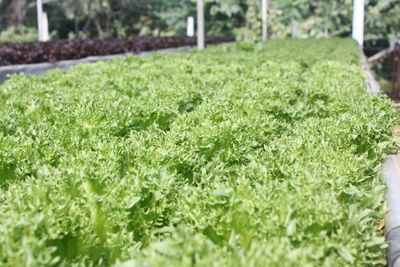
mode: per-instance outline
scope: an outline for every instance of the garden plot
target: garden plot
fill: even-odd
[[[113,61],[79,65],[66,72],[53,71],[41,77],[28,78],[23,75],[15,75],[0,87],[0,262],[6,266],[68,265],[165,266],[362,266],[385,263],[386,244],[377,227],[385,214],[383,199],[385,189],[380,174],[381,165],[387,154],[396,149],[390,133],[396,116],[388,98],[367,94],[358,46],[349,39],[268,41],[262,44],[223,45],[189,53],[120,58]]]

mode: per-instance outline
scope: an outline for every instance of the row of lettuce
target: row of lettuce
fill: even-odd
[[[42,77],[14,76],[0,87],[0,264],[6,266],[45,266],[49,265],[76,266],[359,266],[383,264],[386,245],[376,226],[384,216],[383,202],[384,188],[379,175],[379,169],[386,155],[394,148],[390,132],[395,116],[390,101],[384,97],[369,95],[366,91],[357,45],[348,39],[269,41],[265,43],[225,45],[183,54],[154,55],[143,58],[129,57],[108,62],[75,66],[67,72],[53,71]]]
[[[99,56],[130,53],[138,53],[146,51],[151,51],[186,46],[196,46],[196,37],[177,36],[169,37],[137,36],[138,37],[124,38],[92,39],[76,40],[54,40],[46,42],[3,43],[0,42],[0,66],[7,65],[24,64],[28,64],[44,62],[54,62],[64,60],[68,60],[79,59],[91,56]],[[235,41],[233,36],[225,36],[221,37],[215,36],[207,36],[205,39],[206,44],[216,44]]]

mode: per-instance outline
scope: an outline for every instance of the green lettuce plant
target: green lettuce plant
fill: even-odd
[[[328,266],[366,266],[384,264],[386,244],[383,237],[377,234],[376,224],[384,217],[384,184],[380,176],[380,167],[387,154],[394,149],[391,133],[396,118],[391,103],[386,97],[367,94],[357,45],[351,40],[323,39],[317,40],[285,40],[254,44],[223,45],[189,53],[120,58],[113,61],[79,65],[66,72],[55,70],[41,77],[14,75],[0,87],[0,259],[2,266]]]

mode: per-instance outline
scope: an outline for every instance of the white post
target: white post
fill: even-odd
[[[191,16],[190,15],[187,19],[187,36],[192,37],[194,36],[194,18]]]
[[[48,21],[48,17],[46,12],[43,12],[42,15],[42,34],[43,34],[41,39],[43,39],[40,41],[49,41],[50,37],[49,39],[49,32]]]
[[[261,10],[262,14],[262,39],[263,41],[267,40],[268,36],[268,23],[267,25],[268,17],[268,0],[262,0]]]
[[[361,47],[363,45],[364,37],[364,9],[365,3],[364,5],[364,0],[353,0],[353,15],[352,34],[352,38],[356,40]]]
[[[38,33],[38,40],[40,41],[44,41],[42,40],[43,34],[43,17],[42,19],[43,12],[42,1],[40,0],[38,0],[36,1],[37,5],[37,15]]]
[[[204,0],[197,0],[197,46],[199,50],[200,50],[204,49],[205,45],[205,41],[204,24]]]
[[[298,24],[296,20],[292,20],[291,25],[291,37],[293,38],[297,38],[298,36]]]

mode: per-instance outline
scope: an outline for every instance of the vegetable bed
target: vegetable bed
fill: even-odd
[[[78,40],[56,40],[44,42],[8,43],[0,43],[0,65],[26,64],[44,62],[54,62],[64,60],[78,59],[93,56],[97,56],[119,54],[131,52],[132,53],[139,53],[145,51],[150,51],[162,49],[171,48],[182,46],[192,46],[196,45],[196,38],[182,36],[166,37],[138,36],[140,37],[122,39],[118,38]],[[207,44],[216,44],[226,42],[234,41],[234,37],[230,36],[220,37],[214,36],[210,36],[205,39]]]
[[[13,76],[0,87],[0,263],[5,266],[71,265],[84,266],[316,266],[366,266],[385,263],[385,243],[376,226],[384,216],[383,196],[385,191],[379,172],[384,159],[394,148],[391,132],[395,116],[391,103],[386,97],[367,94],[360,62],[359,49],[354,41],[340,39],[271,41],[261,44],[245,44],[225,45],[183,54],[155,55],[141,58],[131,57],[93,64],[78,65],[67,72],[53,71],[42,77]]]

